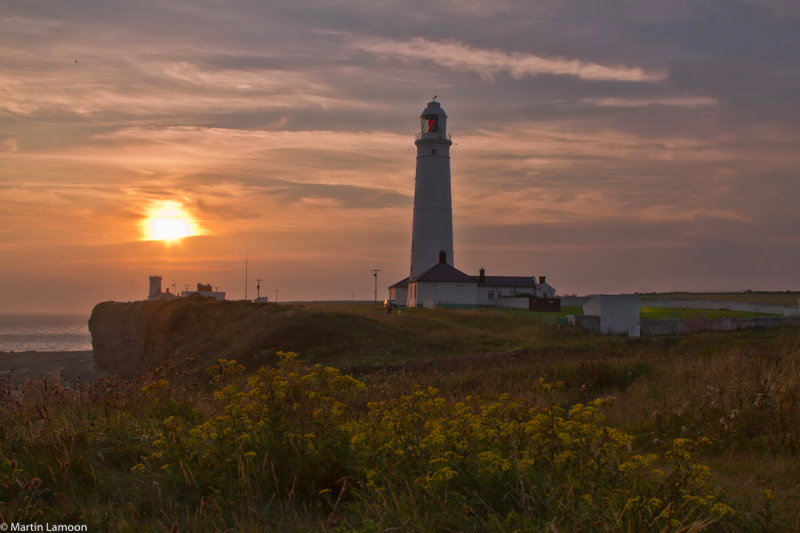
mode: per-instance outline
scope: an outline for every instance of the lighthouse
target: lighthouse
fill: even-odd
[[[435,96],[420,115],[420,129],[415,142],[417,149],[410,275],[388,287],[389,297],[385,303],[390,312],[394,305],[414,307],[461,306],[494,306],[513,307],[544,311],[557,311],[561,309],[560,299],[555,297],[555,289],[545,282],[545,276],[540,276],[538,284],[533,274],[521,276],[493,275],[487,277],[485,268],[480,268],[477,275],[470,275],[454,268],[452,204],[449,149],[452,143],[447,132],[447,116]]]
[[[450,147],[452,143],[447,132],[447,116],[435,96],[433,101],[429,102],[420,117],[420,130],[416,137],[417,154],[413,216],[410,279],[412,279],[443,260],[453,267],[453,232],[450,163]]]

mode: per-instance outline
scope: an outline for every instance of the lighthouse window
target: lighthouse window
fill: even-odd
[[[422,117],[421,121],[422,133],[433,133],[438,132],[438,117],[434,116],[435,117]]]
[[[437,150],[438,149],[434,148],[431,151],[431,155],[435,156],[436,154],[437,156]]]

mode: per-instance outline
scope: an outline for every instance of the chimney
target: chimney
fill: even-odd
[[[539,285],[541,285],[545,283],[546,277],[544,276],[539,276]]]
[[[480,268],[479,271],[479,283],[484,284],[485,284],[486,280],[485,275],[485,268]]]
[[[438,259],[438,264],[446,264],[447,262],[446,251],[442,250],[439,252]]]

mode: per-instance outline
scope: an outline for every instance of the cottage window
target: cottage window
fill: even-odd
[[[492,300],[495,299],[495,294],[494,290],[489,290],[488,293],[488,299]]]

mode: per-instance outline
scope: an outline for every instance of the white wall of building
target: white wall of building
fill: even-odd
[[[595,315],[600,317],[600,328],[602,333],[624,333],[634,336],[639,336],[640,299],[638,295],[598,295],[590,298],[583,306],[583,312],[587,315]]]
[[[158,299],[162,292],[161,290],[162,276],[155,275],[151,275],[149,278],[149,286],[148,299]]]
[[[542,298],[555,298],[556,292],[555,288],[545,282],[537,285],[535,292],[537,297]]]
[[[533,292],[534,289],[505,287],[499,286],[481,285],[477,287],[477,299],[478,305],[499,305],[498,301],[505,298],[510,298],[524,293],[529,294]]]
[[[204,297],[209,297],[221,301],[225,300],[226,293],[222,291],[198,291],[181,291],[181,297],[186,297],[190,296],[194,294],[198,294]]]
[[[518,309],[529,309],[530,301],[528,297],[505,297],[496,301],[495,305],[499,307],[511,308]]]
[[[395,300],[398,305],[403,306],[407,305],[408,297],[408,286],[404,287],[395,287],[389,288],[389,299]]]
[[[417,282],[409,285],[409,296],[408,303],[409,307],[414,307],[420,304],[424,307],[434,307],[440,305],[476,305],[477,301],[477,285],[474,283],[441,282],[437,283]]]

